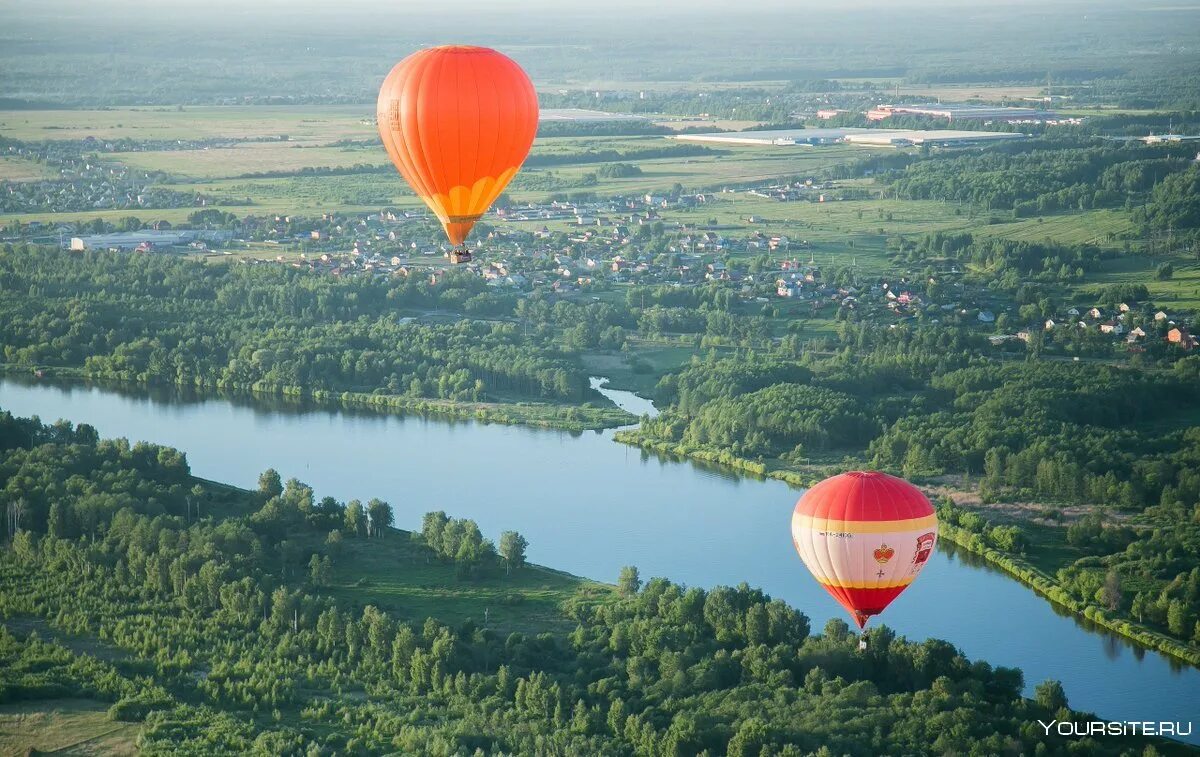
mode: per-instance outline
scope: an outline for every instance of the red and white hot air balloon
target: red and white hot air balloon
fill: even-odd
[[[791,526],[793,543],[802,560],[820,584],[847,609],[861,630],[869,617],[880,613],[915,580],[932,554],[937,538],[937,517],[929,500],[913,485],[899,478],[880,472],[850,471],[821,481],[806,492],[795,505]]]

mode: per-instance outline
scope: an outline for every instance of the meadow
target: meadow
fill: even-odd
[[[140,729],[140,724],[113,721],[106,716],[111,703],[87,699],[75,699],[66,698],[0,705],[0,754],[15,755],[50,753],[76,755],[136,755],[136,737]]]
[[[284,134],[297,141],[329,141],[371,138],[376,135],[371,105],[339,106],[262,106],[243,106],[134,107],[70,110],[34,110],[0,111],[0,136],[27,141],[81,139],[89,136],[106,140],[125,138],[143,140],[178,139],[247,139],[274,138]]]
[[[0,181],[11,181],[15,182],[30,181],[53,178],[58,174],[51,168],[38,163],[13,157],[0,156]]]

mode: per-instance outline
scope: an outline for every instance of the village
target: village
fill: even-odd
[[[900,268],[884,272],[863,270],[807,241],[772,231],[770,223],[751,216],[739,223],[713,224],[699,220],[706,206],[718,202],[722,193],[647,194],[599,200],[504,204],[481,228],[476,261],[456,268],[483,279],[489,288],[521,295],[536,293],[559,298],[588,298],[629,286],[712,287],[728,289],[748,312],[765,312],[784,320],[856,320],[897,326],[903,322],[967,325],[999,349],[1026,348],[1032,342],[1075,342],[1103,349],[1139,352],[1156,341],[1188,352],[1200,345],[1182,316],[1156,309],[1148,301],[1071,306],[1035,319],[992,289],[973,283],[954,267],[930,277]],[[279,265],[335,277],[426,277],[434,284],[451,270],[437,226],[426,212],[392,208],[361,214],[328,213],[316,218],[283,215],[238,217],[214,208],[192,213],[191,228],[160,222],[144,229],[82,235],[73,224],[5,230],[5,236],[58,235],[64,246],[76,251],[99,249],[135,253],[220,255],[247,265]],[[839,202],[837,183],[808,181],[748,187],[737,191],[782,202]]]

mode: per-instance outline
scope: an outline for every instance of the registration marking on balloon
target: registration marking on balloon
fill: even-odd
[[[883,473],[853,471],[822,481],[807,492],[798,501],[792,517],[792,539],[797,552],[818,582],[845,607],[861,629],[869,617],[880,613],[918,576],[930,557],[936,543],[937,519],[932,506],[920,491],[905,481]]]

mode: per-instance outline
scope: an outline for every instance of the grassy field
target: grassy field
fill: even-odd
[[[645,397],[651,397],[660,376],[676,369],[688,361],[698,351],[689,346],[666,345],[631,339],[629,352],[593,352],[582,355],[585,366],[592,374],[608,377],[610,388],[634,392]]]
[[[0,155],[0,181],[32,181],[57,177],[58,173],[55,169],[33,161]]]
[[[372,138],[377,135],[372,106],[310,106],[218,106],[175,108],[144,107],[95,110],[0,111],[0,136],[23,140],[53,140],[80,139],[91,136],[101,139],[142,139],[264,138],[285,135],[297,141],[329,141]]]
[[[1133,230],[1133,223],[1128,212],[1122,209],[1099,209],[989,225],[983,225],[973,230],[976,235],[1005,238],[1016,241],[1035,242],[1050,241],[1063,244],[1095,244],[1109,246],[1115,245],[1115,238]]]
[[[390,531],[385,537],[370,539],[346,539],[344,552],[335,565],[332,585],[320,591],[352,606],[374,605],[400,618],[418,623],[430,616],[451,624],[458,624],[469,619],[482,626],[487,616],[487,626],[508,631],[535,631],[566,627],[566,620],[559,610],[560,604],[581,588],[597,596],[609,595],[611,587],[539,566],[526,566],[506,575],[502,568],[476,579],[458,579],[454,565],[432,560],[424,548],[413,542],[409,531]]]
[[[135,742],[140,726],[136,724],[116,722],[107,718],[108,703],[84,699],[54,699],[0,705],[0,755],[22,755],[34,753],[54,753],[64,755],[131,755],[136,753]]]
[[[1146,285],[1156,306],[1173,315],[1185,311],[1200,312],[1200,262],[1195,259],[1185,259],[1179,256],[1127,256],[1105,262],[1101,271],[1088,276],[1087,283],[1101,285],[1123,283],[1140,283]],[[1154,275],[1155,268],[1161,263],[1170,261],[1174,269],[1174,275],[1168,280],[1157,280]]]
[[[382,148],[372,149],[319,146],[304,146],[290,141],[241,143],[233,146],[198,150],[156,151],[113,153],[106,157],[134,168],[151,171],[159,171],[183,178],[206,179],[231,178],[253,173],[272,171],[296,171],[308,167],[348,167],[359,164],[380,165],[389,162]]]

